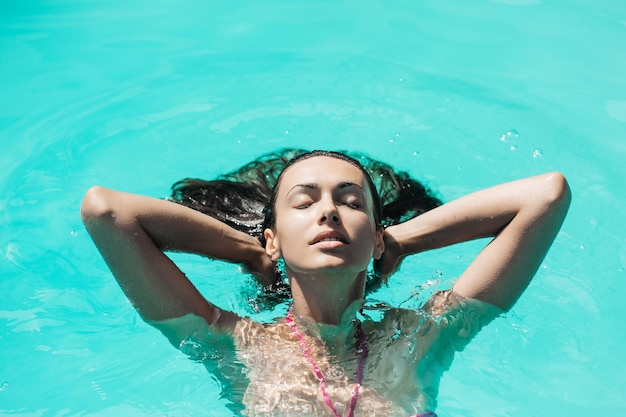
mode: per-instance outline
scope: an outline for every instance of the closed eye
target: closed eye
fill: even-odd
[[[300,193],[302,194],[296,196],[293,200],[292,205],[293,208],[298,209],[305,209],[309,207],[314,204],[316,200],[310,196],[304,193]]]
[[[355,209],[362,209],[366,207],[365,200],[365,194],[363,188],[357,184],[346,182],[347,183],[342,183],[337,187],[338,199],[342,204],[350,208]]]
[[[362,202],[358,197],[354,196],[346,196],[346,197],[343,202],[343,204],[350,208],[355,209],[360,209],[364,206]]]

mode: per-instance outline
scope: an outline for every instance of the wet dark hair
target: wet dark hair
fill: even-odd
[[[442,204],[432,191],[403,171],[397,171],[387,164],[357,152],[314,151],[286,148],[273,153],[265,154],[236,170],[209,181],[195,178],[185,178],[173,184],[170,200],[184,205],[213,217],[236,229],[258,238],[264,244],[263,230],[273,227],[275,219],[274,205],[278,188],[283,172],[289,167],[300,161],[317,156],[333,157],[347,162],[359,168],[366,177],[374,203],[374,217],[378,226],[386,227],[406,221]]]
[[[273,226],[276,193],[283,171],[299,161],[317,156],[334,157],[350,163],[359,168],[366,176],[374,201],[374,215],[377,223],[385,227],[406,221],[442,204],[433,192],[404,172],[394,170],[391,166],[360,153],[351,152],[315,151],[288,148],[273,153],[265,154],[236,170],[209,181],[195,178],[185,178],[173,184],[170,200],[177,202],[211,216],[237,229],[262,240],[264,228]]]

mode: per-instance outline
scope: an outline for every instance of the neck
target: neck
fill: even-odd
[[[365,281],[366,275],[364,271],[349,279],[344,276],[339,276],[323,274],[314,275],[306,274],[290,274],[291,289],[293,297],[293,311],[297,316],[319,324],[325,324],[339,326],[343,325],[342,318],[348,307],[356,301],[362,301],[364,296]]]

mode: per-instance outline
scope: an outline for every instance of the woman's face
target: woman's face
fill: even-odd
[[[379,258],[384,250],[383,230],[377,227],[373,213],[373,200],[366,179],[361,171],[350,163],[336,158],[324,156],[317,156],[297,162],[284,172],[276,195],[274,228],[265,231],[267,253],[275,260],[282,257],[288,269],[296,273],[338,273],[355,274],[366,270],[372,257]]]

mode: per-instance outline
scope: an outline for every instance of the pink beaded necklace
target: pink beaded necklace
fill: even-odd
[[[341,417],[334,406],[329,395],[326,390],[325,378],[321,370],[318,365],[311,356],[311,350],[306,340],[295,324],[293,317],[293,312],[291,308],[286,318],[286,323],[297,337],[300,341],[300,345],[304,350],[303,355],[311,365],[316,376],[320,383],[320,389],[325,402],[336,417]],[[358,367],[357,382],[353,390],[353,394],[349,405],[347,417],[352,417],[357,402],[359,389],[362,383],[364,366],[368,355],[368,350],[364,334],[359,321],[357,321],[357,334],[359,338],[359,348],[357,352],[361,357]]]

